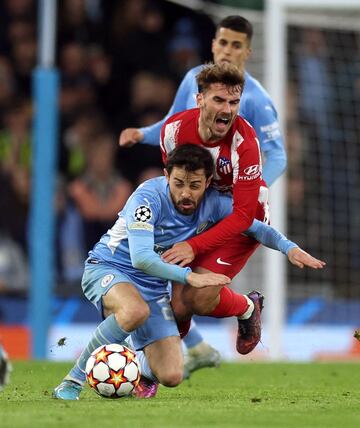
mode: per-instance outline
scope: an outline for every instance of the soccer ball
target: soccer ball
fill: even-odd
[[[106,345],[102,345],[93,351],[86,364],[86,375],[88,384],[97,393],[103,397],[110,398],[118,398],[130,395],[138,384],[140,380],[140,374],[139,365],[135,353],[124,345],[116,344],[110,344]]]

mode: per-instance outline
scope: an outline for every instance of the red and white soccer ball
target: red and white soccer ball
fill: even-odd
[[[118,398],[130,395],[138,384],[140,380],[140,371],[135,352],[125,346],[118,344],[108,344],[99,347],[93,351],[86,364],[86,374],[88,385],[100,395],[107,398]]]

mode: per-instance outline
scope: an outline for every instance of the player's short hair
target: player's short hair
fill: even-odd
[[[241,16],[237,15],[232,15],[226,17],[219,22],[216,28],[216,32],[218,32],[220,28],[226,28],[231,30],[234,31],[246,34],[249,41],[250,42],[252,38],[253,34],[253,27],[251,23],[245,18]]]
[[[165,168],[169,175],[170,175],[174,167],[179,167],[184,169],[188,172],[193,172],[199,169],[204,169],[207,180],[213,174],[214,170],[214,162],[210,152],[206,149],[198,145],[187,143],[178,146],[174,149],[168,154],[166,163]]]
[[[204,92],[209,88],[211,84],[219,83],[223,84],[227,87],[239,87],[242,94],[245,82],[243,73],[234,65],[226,62],[224,63],[216,63],[218,64],[210,63],[205,65],[203,69],[197,74],[196,79],[198,86],[199,93]]]

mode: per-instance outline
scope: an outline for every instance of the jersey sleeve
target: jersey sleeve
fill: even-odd
[[[160,135],[161,129],[165,123],[167,119],[176,113],[183,111],[187,109],[187,100],[190,95],[191,97],[194,77],[194,71],[190,70],[185,76],[180,85],[175,96],[173,103],[170,109],[165,117],[161,120],[150,126],[146,127],[140,129],[144,136],[142,143],[156,146],[160,144]]]
[[[167,157],[166,143],[165,136],[165,131],[167,124],[167,122],[165,122],[162,127],[161,129],[160,138],[160,148],[163,164],[166,165]]]
[[[126,208],[126,212],[124,213],[129,246],[130,256],[133,267],[142,271],[149,275],[186,284],[187,275],[192,271],[189,267],[184,268],[163,262],[159,255],[154,250],[154,233],[161,211],[161,205],[159,199],[149,193],[139,191],[133,195]]]
[[[164,165],[166,164],[167,156],[177,145],[177,135],[179,131],[181,124],[181,120],[176,120],[179,116],[179,114],[176,114],[170,118],[166,121],[162,127],[161,131],[160,144],[160,149]]]
[[[264,153],[265,160],[263,170],[263,178],[269,187],[276,179],[282,175],[286,168],[287,164],[287,158],[283,140],[278,120],[277,112],[270,98],[264,94],[258,93],[246,101],[246,109],[247,113],[246,117],[254,128],[259,139],[261,151]]]
[[[225,244],[231,240],[237,235],[243,232],[250,227],[255,217],[258,203],[258,199],[261,181],[261,163],[259,145],[253,129],[250,126],[246,144],[241,144],[238,150],[238,163],[233,165],[234,173],[233,198],[233,209],[232,213],[221,221],[215,226],[202,234],[192,238],[187,241],[191,246],[195,254],[200,254]]]
[[[298,245],[287,238],[281,233],[272,227],[264,223],[257,220],[255,220],[251,226],[245,233],[246,235],[251,237],[259,242],[265,246],[269,248],[277,250],[287,255],[290,250],[294,248],[298,247]]]

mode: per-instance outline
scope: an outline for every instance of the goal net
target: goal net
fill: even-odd
[[[290,15],[287,20],[287,49],[288,79],[286,124],[289,162],[287,183],[288,227],[289,234],[315,255],[327,261],[328,267],[321,272],[290,269],[290,281],[301,286],[289,288],[289,295],[313,295],[314,291],[327,298],[338,298],[360,297],[360,183],[359,179],[360,145],[360,2],[358,11],[311,10]]]

